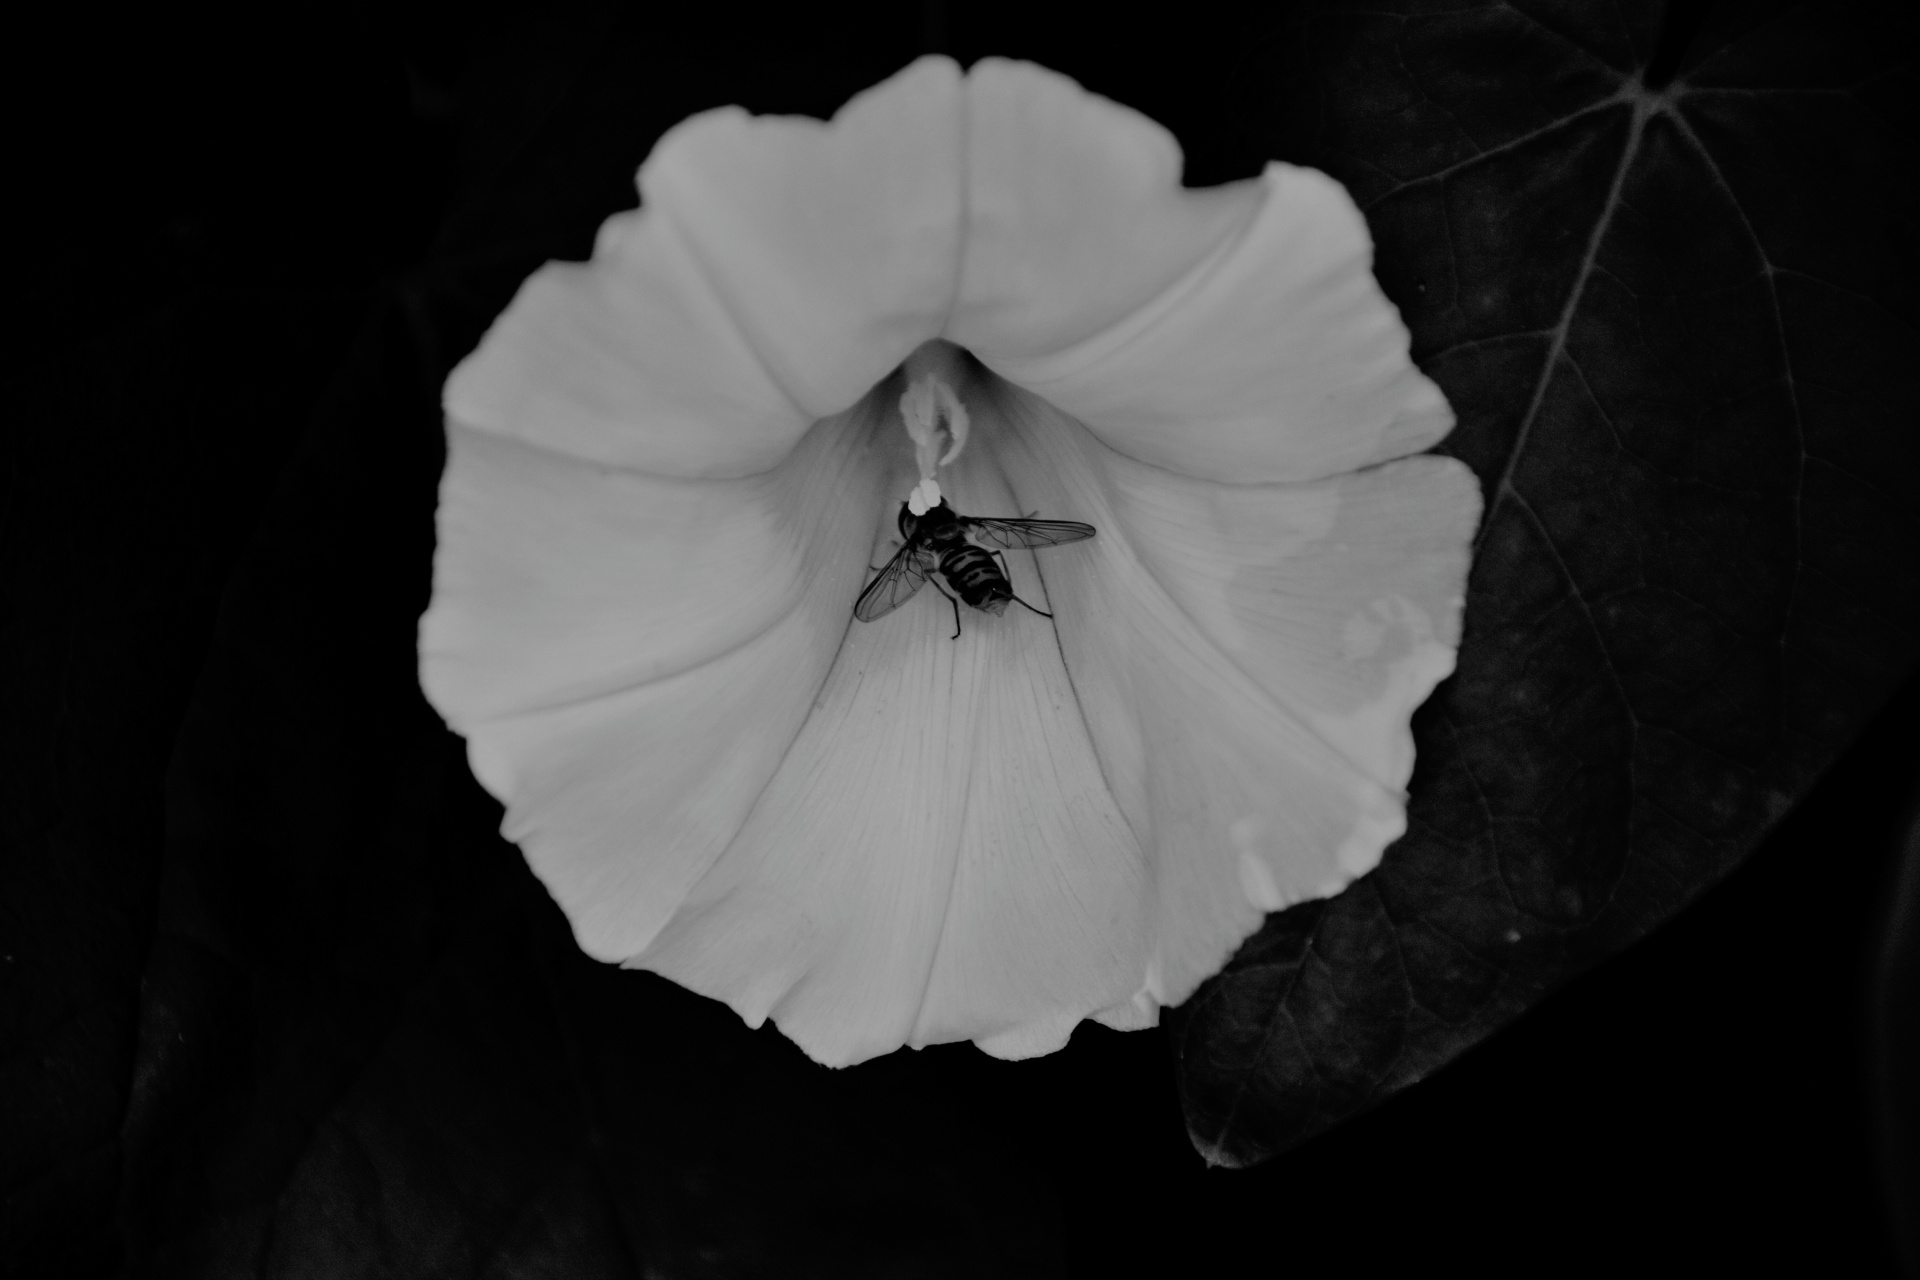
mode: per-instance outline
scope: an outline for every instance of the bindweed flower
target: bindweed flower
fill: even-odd
[[[671,130],[639,171],[642,208],[607,220],[590,262],[539,270],[445,387],[448,439],[433,600],[421,626],[422,681],[590,956],[657,972],[781,1029],[819,1062],[844,1065],[901,1047],[967,1039],[1004,1058],[1053,1052],[1085,1016],[1122,1029],[1147,1026],[1217,969],[1270,910],[1340,891],[1403,831],[1412,710],[1452,668],[1478,488],[1464,465],[1419,451],[1451,428],[1445,399],[1408,361],[1406,331],[1372,279],[1366,225],[1335,181],[1282,163],[1225,188],[1183,190],[1177,145],[1154,123],[1031,64],[924,59],[850,102],[830,123],[712,110]],[[967,611],[956,641],[951,607],[930,590],[870,625],[851,618],[852,602],[899,541],[896,518],[908,495],[974,516],[1058,518],[1095,525],[1095,539],[1006,557],[1015,593],[1053,616]]]

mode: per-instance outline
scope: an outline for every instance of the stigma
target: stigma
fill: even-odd
[[[899,402],[903,426],[914,443],[919,480],[907,498],[910,512],[921,516],[942,500],[936,476],[937,468],[956,461],[967,442],[970,426],[967,410],[954,387],[964,376],[963,352],[952,344],[937,339],[926,342],[909,355],[903,366],[908,385]]]

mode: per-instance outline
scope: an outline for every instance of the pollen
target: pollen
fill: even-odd
[[[942,500],[942,494],[936,479],[924,479],[911,490],[907,499],[908,510],[915,516],[925,515],[927,511],[940,504]]]

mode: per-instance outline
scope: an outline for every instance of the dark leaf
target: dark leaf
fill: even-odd
[[[210,635],[221,586],[275,472],[365,305],[352,295],[283,297],[186,287],[175,297],[125,317],[112,297],[99,298],[104,326],[33,367],[8,422],[12,472],[0,542],[6,549],[0,765],[0,1099],[0,1187],[6,1195],[6,1233],[24,1253],[65,1234],[80,1240],[75,1259],[111,1258],[113,1244],[86,1225],[110,1213],[117,1197],[123,1118],[185,1081],[160,1057],[135,1070],[137,1041],[169,1042],[168,1012],[140,1009],[160,875],[165,762]]]
[[[1495,4],[1315,7],[1262,30],[1239,75],[1263,153],[1324,168],[1349,185],[1376,234],[1376,273],[1412,328],[1414,356],[1445,390],[1460,419],[1444,450],[1473,465],[1486,491],[1457,672],[1418,714],[1409,830],[1376,872],[1338,898],[1279,913],[1174,1020],[1184,1102],[1194,1143],[1211,1162],[1256,1163],[1421,1079],[1515,1018],[1556,986],[1647,933],[1727,873],[1801,796],[1913,664],[1920,621],[1914,569],[1916,449],[1906,383],[1916,355],[1915,207],[1894,177],[1912,161],[1913,43],[1890,9],[1813,5],[1700,30],[1665,89],[1648,89],[1643,71],[1661,51],[1658,5]]]

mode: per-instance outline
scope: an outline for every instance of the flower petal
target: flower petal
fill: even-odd
[[[1279,485],[1226,485],[1179,476],[1104,448],[1091,432],[1048,431],[1037,438],[1045,444],[1069,442],[1104,483],[1115,525],[1154,582],[1207,639],[1273,699],[1374,781],[1400,792],[1411,775],[1414,749],[1408,719],[1437,683],[1453,671],[1471,539],[1480,513],[1479,487],[1469,467],[1455,459],[1424,454],[1314,482]],[[1028,398],[1038,414],[1057,412]]]
[[[1189,192],[1180,186],[1182,158],[1171,133],[1137,112],[1087,92],[1070,79],[1032,64],[989,58],[974,65],[967,75],[968,173],[965,256],[957,301],[945,336],[989,363],[1029,360],[1074,346],[1132,315],[1182,280],[1223,244],[1238,237],[1259,207],[1259,192],[1249,183]]]
[[[819,424],[776,471],[742,480],[689,482],[611,470],[455,426],[442,490],[434,597],[421,628],[422,683],[434,705],[467,740],[476,776],[509,807],[504,827],[570,917],[582,949],[602,959],[623,960],[642,948],[736,831],[804,721],[849,624],[847,604],[860,587],[885,470],[870,444],[881,402],[870,397],[853,411]]]
[[[1318,172],[1275,163],[1258,180],[1205,190],[1181,189],[1179,149],[1161,126],[1036,67],[988,60],[970,72],[968,226],[961,292],[946,334],[1006,378],[1040,395],[1130,457],[1194,477],[1235,482],[1311,480],[1420,450],[1444,436],[1454,420],[1440,392],[1409,362],[1407,331],[1371,276],[1372,245],[1363,218],[1338,183]]]
[[[847,408],[923,341],[936,335],[949,307],[959,252],[962,104],[959,71],[947,58],[927,58],[852,100],[829,123],[719,109],[694,117],[665,134],[639,172],[643,207],[607,220],[588,264],[550,264],[531,277],[476,351],[449,379],[445,399],[450,418],[592,460],[676,476],[725,477],[752,474],[778,464],[812,422]]]
[[[1153,951],[1141,1003],[1182,1001],[1273,909],[1336,892],[1369,869],[1404,828],[1403,786],[1411,760],[1404,715],[1450,669],[1477,493],[1464,467],[1434,458],[1309,486],[1229,487],[1194,481],[1124,458],[1039,398],[1002,383],[992,407],[975,411],[976,430],[990,426],[1020,503],[1094,523],[1102,531],[1081,565],[1040,564],[1067,664],[1106,781],[1153,861]]]
[[[1149,878],[1143,852],[1107,792],[1051,626],[1016,606],[1000,618],[965,609],[961,639],[952,641],[953,609],[930,588],[885,620],[853,628],[810,718],[734,843],[690,894],[682,911],[633,962],[729,1003],[754,1026],[769,1016],[815,1059],[838,1066],[908,1045],[970,1039],[1005,1057],[1056,1050],[1087,1013],[1129,999],[1144,974]],[[969,452],[950,473],[951,493],[961,510],[1011,513],[1011,498],[992,464]],[[1008,556],[1016,592],[1043,601],[1030,552]],[[1081,550],[1070,547],[1047,552],[1069,570]]]

